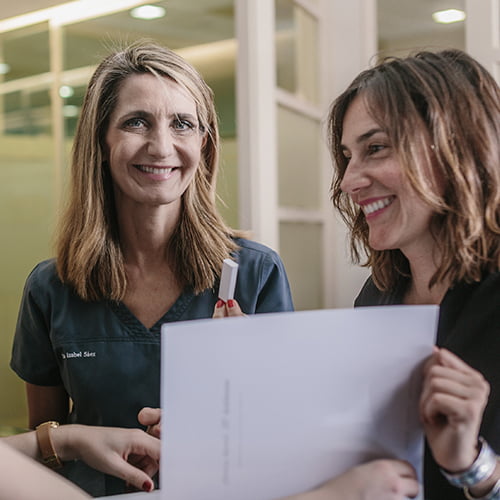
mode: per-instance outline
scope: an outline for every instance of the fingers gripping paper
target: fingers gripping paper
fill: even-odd
[[[370,459],[386,457],[408,460],[421,475],[423,442],[418,413],[422,361],[432,353],[439,309],[434,306],[391,306],[339,310],[329,310],[259,315],[246,318],[227,318],[219,321],[203,320],[164,325],[162,329],[162,434],[161,493],[163,500],[271,500],[307,490],[354,465]]]

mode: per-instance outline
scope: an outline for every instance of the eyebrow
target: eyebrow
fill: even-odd
[[[130,117],[149,118],[155,115],[155,113],[147,111],[140,109],[136,110],[127,111],[125,114],[121,115],[120,119],[125,119]],[[190,113],[176,112],[174,113],[170,113],[170,117],[178,119],[185,119],[193,121],[197,121],[197,116]]]
[[[370,138],[374,135],[378,133],[385,133],[385,131],[378,127],[377,128],[373,128],[362,134],[356,138],[356,144],[358,144],[362,143]],[[341,144],[340,147],[344,150],[349,149],[345,144]]]
[[[176,113],[172,116],[174,116],[178,119],[191,120],[189,121],[197,122],[198,120],[197,116],[194,115],[190,113],[184,113],[180,112],[182,113]]]

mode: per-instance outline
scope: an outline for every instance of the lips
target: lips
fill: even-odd
[[[364,204],[361,204],[361,208],[366,216],[374,213],[386,207],[392,203],[396,196],[390,196],[388,197],[379,199],[375,201]]]

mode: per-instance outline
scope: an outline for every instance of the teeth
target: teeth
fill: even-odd
[[[366,216],[389,205],[392,201],[392,200],[389,196],[388,198],[382,199],[364,206],[363,205],[362,209]]]
[[[147,173],[158,174],[169,174],[172,170],[172,168],[156,168],[143,165],[137,165],[138,168],[142,171]]]

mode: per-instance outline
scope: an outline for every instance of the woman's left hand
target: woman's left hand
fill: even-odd
[[[479,372],[472,368],[448,350],[436,348],[434,353],[425,365],[423,387],[420,403],[420,413],[427,439],[435,459],[439,466],[451,472],[456,472],[468,469],[477,457],[478,451],[478,436],[483,414],[489,395],[489,384]]]

